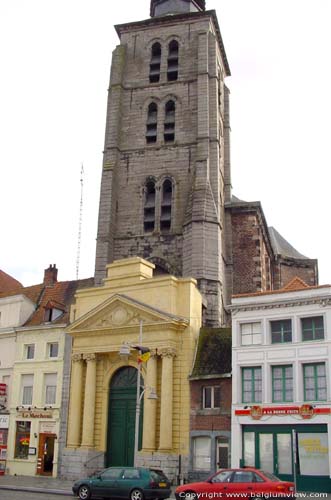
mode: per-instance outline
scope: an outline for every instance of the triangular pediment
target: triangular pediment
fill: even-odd
[[[180,318],[164,312],[123,295],[116,294],[111,297],[93,309],[71,324],[68,329],[69,333],[107,329],[115,329],[135,327],[140,323],[141,319],[145,325],[150,324],[159,324],[172,322],[185,324],[189,322],[183,318]]]

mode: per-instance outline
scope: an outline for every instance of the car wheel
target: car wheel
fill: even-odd
[[[187,490],[186,492],[185,490],[185,496],[184,500],[195,500],[197,499],[197,495],[196,492],[195,492],[191,490]]]
[[[78,490],[78,497],[82,500],[86,500],[90,499],[91,495],[91,491],[89,487],[90,486],[85,485],[81,485]]]
[[[139,489],[136,488],[132,490],[130,494],[130,500],[144,500],[144,496],[143,492]]]

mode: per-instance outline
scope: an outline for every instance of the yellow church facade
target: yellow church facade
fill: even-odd
[[[141,375],[139,443],[138,464],[161,468],[171,477],[182,474],[188,466],[190,405],[189,382],[201,322],[202,300],[195,280],[190,278],[179,279],[169,275],[153,276],[154,265],[138,257],[113,262],[107,266],[107,276],[102,286],[77,291],[76,302],[71,311],[71,324],[67,331],[72,337],[72,360],[67,438],[67,446],[63,454],[61,476],[74,478],[107,466],[133,466],[137,392],[138,352],[135,348],[142,339],[142,345],[150,350],[149,360],[140,364]],[[120,355],[124,344],[132,346],[127,355]],[[157,399],[149,397],[156,392]]]

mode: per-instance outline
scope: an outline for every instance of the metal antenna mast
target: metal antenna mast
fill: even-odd
[[[81,237],[82,224],[83,208],[83,181],[84,171],[83,164],[81,165],[80,180],[81,189],[80,206],[79,215],[78,236],[77,254],[76,261],[76,280],[80,279],[79,278],[79,271],[80,257]]]

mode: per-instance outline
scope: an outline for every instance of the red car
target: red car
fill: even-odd
[[[206,480],[201,482],[191,483],[180,486],[176,489],[175,494],[177,500],[206,500],[230,497],[256,498],[263,497],[295,497],[295,486],[293,482],[286,481],[282,481],[272,474],[268,472],[248,467],[247,468],[229,469],[222,469]]]

